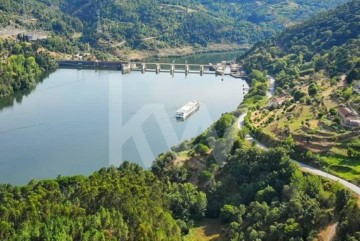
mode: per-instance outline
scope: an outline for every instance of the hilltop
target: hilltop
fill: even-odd
[[[160,49],[168,49],[192,46],[193,53],[198,48],[216,47],[220,50],[228,48],[227,44],[237,44],[231,48],[242,46],[246,47],[260,40],[264,40],[285,27],[306,19],[317,13],[334,7],[345,2],[345,0],[322,1],[318,2],[303,0],[281,1],[240,1],[232,0],[212,1],[188,0],[184,1],[150,0],[141,1],[91,0],[72,1],[68,0],[42,1],[38,0],[22,1],[18,0],[14,1],[7,0],[1,2],[0,33],[4,36],[10,37],[20,34],[43,36],[47,36],[48,39],[43,41],[42,45],[51,51],[71,54],[92,52],[98,59],[111,58],[126,58],[132,54],[132,50],[148,51],[152,54],[161,53]]]

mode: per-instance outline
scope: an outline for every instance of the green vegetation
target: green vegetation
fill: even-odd
[[[323,3],[316,3],[300,0],[283,3],[279,1],[267,1],[261,4],[250,1],[241,2],[225,1],[216,2],[212,1],[189,0],[185,1],[149,0],[144,1],[88,0],[75,1],[65,0],[46,1],[34,0],[25,1],[19,0],[5,0],[0,2],[0,39],[7,39],[0,42],[0,52],[2,59],[0,66],[0,98],[18,90],[29,89],[39,76],[45,72],[54,69],[55,65],[50,59],[50,52],[52,58],[70,58],[80,53],[87,59],[126,59],[132,50],[154,51],[160,49],[193,46],[193,48],[206,47],[210,44],[217,44],[225,46],[230,43],[240,45],[252,43],[272,35],[286,24],[307,18],[322,10],[331,8],[345,2],[345,0],[334,0]],[[29,42],[31,36],[45,36],[47,38]],[[7,40],[9,39],[21,41],[19,43]]]
[[[339,227],[340,225],[339,232],[339,240],[346,240],[351,241],[360,239],[360,211],[359,204],[354,200],[350,200],[347,196],[347,195],[340,191],[337,200],[337,202],[341,208],[340,217],[341,223],[340,221]]]
[[[326,13],[321,14],[303,23],[289,28],[274,38],[256,45],[241,58],[248,73],[259,71],[272,75],[276,80],[276,96],[272,101],[281,103],[269,105],[261,101],[254,107],[254,103],[264,97],[264,93],[253,99],[251,89],[249,98],[243,104],[252,111],[247,118],[247,126],[255,131],[258,137],[273,145],[280,145],[290,134],[293,138],[296,146],[292,155],[295,159],[304,161],[323,168],[337,175],[357,183],[360,179],[357,142],[360,132],[356,129],[345,127],[338,112],[339,107],[346,105],[360,111],[360,95],[353,91],[353,87],[357,84],[360,77],[360,27],[359,22],[360,1],[352,1]],[[253,78],[254,90],[262,81]]]
[[[189,234],[184,237],[184,241],[224,241],[226,240],[223,236],[221,231],[223,226],[219,219],[204,219],[204,220],[195,224],[195,227],[190,230]]]
[[[223,206],[220,211],[223,221],[230,224],[229,235],[233,240],[301,240],[314,240],[320,227],[329,223],[333,215],[333,211],[329,211],[333,208],[335,196],[332,189],[325,189],[320,179],[316,177],[311,177],[303,176],[290,162],[288,158],[279,150],[271,150],[267,152],[256,150],[250,150],[248,151],[240,151],[234,157],[229,158],[229,162],[222,171],[223,175],[221,179],[222,184],[213,195],[222,197],[224,193],[231,191],[239,195],[227,196],[220,202]]]
[[[3,58],[0,62],[0,97],[6,96],[16,91],[27,89],[31,88],[40,77],[42,74],[55,68],[56,64],[46,53],[38,52],[37,50],[37,46],[24,42],[16,43],[12,41],[4,41],[0,40],[0,54]]]
[[[139,166],[126,162],[118,168],[101,169],[90,176],[60,177],[56,180],[32,181],[24,187],[0,185],[0,240],[135,240],[208,240],[204,234],[204,217],[216,220],[205,222],[215,224],[211,239],[223,236],[225,240],[315,240],[320,230],[335,221],[339,221],[337,240],[351,241],[360,239],[360,208],[355,199],[338,184],[301,173],[298,167],[290,161],[289,153],[314,164],[321,164],[326,156],[323,152],[315,153],[308,149],[319,147],[319,138],[337,143],[327,151],[349,156],[351,162],[360,156],[359,139],[351,132],[341,127],[334,98],[356,104],[350,84],[357,81],[359,70],[359,19],[360,1],[355,1],[289,29],[271,41],[258,44],[244,56],[244,66],[252,78],[251,88],[240,110],[245,107],[249,109],[245,122],[246,127],[237,132],[236,113],[228,113],[201,135],[174,148],[172,152],[159,155],[150,171],[144,171]],[[31,1],[35,7],[32,15],[52,20],[43,24],[43,28],[54,33],[54,37],[33,44],[6,42],[2,43],[4,56],[0,69],[6,78],[0,82],[3,95],[29,87],[36,77],[46,70],[52,68],[52,63],[46,54],[36,54],[42,46],[52,51],[72,53],[79,50],[86,51],[91,44],[94,48],[126,39],[128,47],[149,48],[191,44],[206,45],[210,40],[222,42],[226,32],[234,32],[231,42],[259,39],[269,34],[268,29],[272,25],[269,14],[260,9],[261,2],[244,1],[238,10],[237,4],[220,5],[225,2],[194,1],[169,2],[141,1],[125,2],[115,1],[79,1],[77,5],[64,0],[54,1]],[[267,73],[274,75],[278,81],[276,93],[286,99],[280,105],[266,109]],[[285,16],[299,17],[299,13],[290,15],[295,2],[267,1],[276,5],[272,9],[283,22],[289,20]],[[280,147],[263,151],[255,147],[246,139],[249,131],[255,136]],[[4,0],[0,5],[0,11],[19,13],[20,4]],[[239,24],[226,28],[229,14],[237,15],[243,8],[247,23],[239,16]],[[304,11],[318,9],[325,6],[311,1],[298,1]],[[15,17],[5,13],[0,19],[5,25]],[[237,27],[249,31],[249,36],[238,36]],[[47,12],[39,7],[49,5],[54,11]],[[26,21],[19,20],[17,25],[30,27]],[[147,37],[153,37],[157,40],[149,43],[143,40]],[[61,43],[65,35],[70,40]],[[254,25],[258,31],[250,31]],[[338,2],[328,1],[331,6]],[[100,29],[95,27],[101,21]]]
[[[269,90],[268,78],[265,72],[262,72],[256,69],[252,69],[251,72],[250,76],[249,76],[251,80],[251,87],[249,91],[246,95],[246,97],[242,105],[252,110],[260,108],[260,106],[262,106],[267,103],[267,99],[266,97],[268,88]]]
[[[278,1],[268,0],[263,2],[226,0],[218,1],[189,0],[183,1],[153,0],[132,1],[102,0],[80,0],[75,2],[71,0],[61,0],[47,1],[33,0],[25,1],[25,6],[21,0],[3,0],[0,4],[1,15],[0,20],[0,26],[9,26],[13,29],[41,30],[53,37],[43,42],[47,47],[58,51],[73,54],[77,51],[86,52],[91,46],[108,54],[94,51],[98,58],[107,57],[111,55],[120,56],[130,48],[135,49],[150,50],[189,45],[196,46],[206,46],[212,43],[222,43],[251,44],[268,37],[292,23],[306,19],[318,12],[329,9],[347,1],[345,0],[334,0],[323,2],[317,2],[306,0]]]
[[[104,168],[88,177],[77,176],[73,177],[60,177],[56,180],[32,181],[25,187],[15,187],[8,185],[1,185],[0,190],[0,240],[6,240],[181,240],[181,230],[187,230],[186,224],[203,216],[206,208],[206,198],[204,193],[197,191],[196,187],[191,184],[178,184],[159,181],[151,172],[142,170],[139,166],[126,162],[119,168]]]
[[[295,86],[300,76],[302,76],[323,70],[331,77],[337,76],[344,73],[350,72],[359,59],[359,19],[358,14],[359,8],[359,1],[353,1],[327,13],[321,14],[314,18],[299,25],[289,28],[273,40],[263,43],[259,43],[250,50],[244,57],[245,66],[247,70],[255,69],[266,70],[271,74],[277,77],[277,87],[286,90]]]
[[[227,154],[226,163],[221,169],[218,165],[218,159],[214,158],[215,149],[211,147],[211,153],[205,156],[195,158],[189,156],[188,160],[181,164],[174,164],[187,169],[189,174],[187,180],[194,182],[206,193],[208,202],[206,216],[214,220],[221,219],[222,223],[216,227],[223,230],[211,234],[217,237],[223,236],[225,240],[313,240],[317,238],[319,231],[326,227],[335,220],[339,220],[339,240],[351,240],[358,235],[360,224],[357,219],[360,209],[349,193],[342,189],[340,185],[328,182],[317,177],[302,174],[296,165],[290,162],[286,149],[282,148],[271,149],[267,151],[247,146],[247,141],[240,132],[238,138],[231,143],[239,142],[238,147]],[[186,240],[209,240],[204,234],[204,226],[196,225],[190,232]],[[284,146],[292,147],[293,141],[290,136]],[[195,140],[188,147],[196,149],[197,145]],[[170,163],[162,168],[166,170],[175,163]],[[201,178],[204,173],[208,174],[205,179]],[[208,224],[216,221],[207,220]],[[194,163],[200,163],[195,168]]]

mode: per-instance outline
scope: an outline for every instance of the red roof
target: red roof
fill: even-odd
[[[282,96],[284,97],[280,97],[274,98],[270,101],[273,103],[275,103],[280,105],[286,100],[286,96]]]
[[[351,116],[355,116],[354,114],[349,108],[345,107],[340,107],[339,110],[338,110],[341,115],[345,117]]]

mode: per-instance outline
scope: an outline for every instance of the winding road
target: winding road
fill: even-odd
[[[301,162],[296,161],[292,159],[291,160],[291,161],[299,165],[300,169],[304,172],[319,176],[338,182],[353,192],[358,196],[360,196],[360,187],[357,186],[343,179],[323,171],[310,166]],[[270,86],[269,90],[267,94],[268,98],[271,98],[275,93],[275,80],[272,76],[268,76],[270,84]],[[238,128],[241,129],[244,125],[244,120],[247,114],[247,111],[241,115],[240,116],[237,121]],[[246,139],[252,142],[256,142],[257,146],[265,150],[268,150],[268,147],[260,143],[252,137],[247,135]]]

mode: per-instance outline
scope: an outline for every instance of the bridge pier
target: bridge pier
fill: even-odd
[[[205,75],[207,70],[212,65],[202,64],[190,64],[188,63],[180,64],[172,62],[173,63],[150,62],[149,63],[143,62],[127,62],[123,63],[123,69],[123,73],[128,73],[133,70],[139,71],[143,73],[150,71],[158,74],[163,71],[164,73],[169,71],[172,76],[177,72],[185,72],[185,76],[191,73],[198,73],[202,76]],[[225,71],[225,66],[220,66],[220,65],[216,67],[215,74],[221,76],[226,75]]]
[[[122,74],[126,74],[131,72],[131,64],[129,63],[126,63],[122,64],[122,69],[121,67],[122,73]]]
[[[146,71],[146,65],[147,64],[143,63],[141,65],[141,73],[145,73]]]
[[[159,74],[161,69],[160,64],[156,64],[156,74]]]

